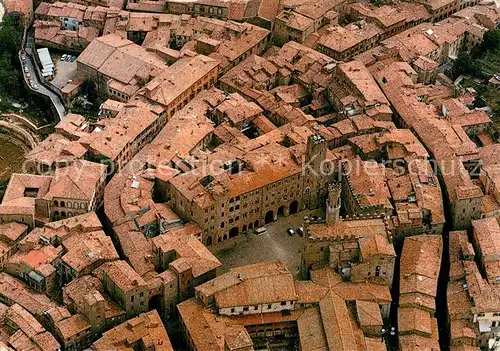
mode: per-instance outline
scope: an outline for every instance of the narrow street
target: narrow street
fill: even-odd
[[[436,311],[435,316],[438,322],[439,336],[439,342],[441,350],[445,351],[449,350],[450,338],[448,323],[447,292],[449,277],[450,264],[449,259],[449,232],[452,225],[447,193],[445,185],[439,172],[436,176],[438,177],[442,191],[442,197],[445,220],[442,234],[443,246],[440,271],[439,273],[436,300]],[[394,245],[396,255],[396,259],[394,272],[393,285],[391,290],[392,302],[390,313],[390,321],[388,326],[385,326],[388,334],[386,338],[388,349],[395,351],[399,350],[398,332],[392,337],[389,332],[391,327],[396,327],[397,331],[398,321],[399,293],[400,285],[400,263],[404,240],[395,240]]]
[[[439,274],[436,301],[436,316],[438,323],[440,347],[442,351],[446,351],[450,349],[450,334],[448,322],[447,290],[449,279],[450,268],[449,247],[449,233],[452,226],[452,222],[448,200],[448,193],[442,178],[438,171],[437,176],[441,185],[443,202],[443,206],[445,217],[445,222],[442,233],[443,247],[440,273]]]

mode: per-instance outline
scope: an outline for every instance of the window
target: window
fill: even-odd
[[[284,302],[283,300],[281,303],[281,306],[285,306],[286,304],[285,300]]]
[[[144,296],[144,292],[141,292],[139,296],[142,297]]]
[[[269,303],[267,306],[268,309],[271,309],[272,307],[271,303],[270,305]]]
[[[134,302],[134,297],[136,296],[132,295],[131,298],[131,302]]]
[[[235,308],[231,308],[231,313],[234,313],[235,312]]]
[[[222,221],[220,226],[222,227],[220,228],[224,228],[225,227],[225,223],[223,222]]]
[[[243,311],[249,311],[249,307],[245,307],[244,306]]]

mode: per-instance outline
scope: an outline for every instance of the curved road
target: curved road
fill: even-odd
[[[46,96],[49,97],[50,100],[58,114],[59,120],[63,120],[66,114],[66,110],[62,101],[58,95],[43,85],[39,76],[38,71],[35,66],[36,64],[33,58],[33,54],[31,49],[33,41],[31,34],[27,33],[27,41],[25,50],[26,52],[26,60],[24,61],[21,60],[21,52],[19,52],[19,59],[22,63],[23,68],[22,69],[23,74],[25,83],[32,91],[37,92]],[[31,85],[27,79],[27,74],[24,70],[24,67],[28,67],[29,74],[33,82],[38,86],[37,90],[33,89]]]

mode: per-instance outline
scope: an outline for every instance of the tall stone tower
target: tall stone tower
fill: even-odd
[[[326,223],[328,224],[335,223],[340,221],[341,196],[341,182],[334,182],[328,186],[328,195],[326,203]]]
[[[325,163],[327,148],[327,143],[324,137],[318,133],[317,127],[315,129],[315,133],[307,138],[307,149],[303,166],[303,176],[308,179],[307,182],[308,186],[304,188],[304,195],[303,197],[308,208],[319,208],[324,202],[326,191],[326,185],[328,178],[324,173],[329,171],[325,168]]]

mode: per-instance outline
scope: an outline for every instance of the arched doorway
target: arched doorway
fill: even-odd
[[[274,221],[274,212],[271,210],[270,210],[266,213],[265,218],[265,224],[266,224],[270,223]]]
[[[282,206],[278,208],[277,214],[278,218],[281,217],[283,217],[285,214],[285,208],[286,207]]]
[[[253,229],[253,223],[251,223],[253,222],[249,223],[248,227],[250,231],[251,230]]]
[[[207,246],[211,246],[212,244],[212,237],[209,236],[207,239]]]
[[[298,201],[296,201],[296,200],[292,202],[289,207],[289,213],[290,215],[293,214],[297,213],[298,211],[299,206]]]
[[[247,231],[247,225],[245,225],[247,224],[243,225],[242,230],[243,233],[246,233]]]
[[[233,227],[229,232],[229,238],[232,238],[238,235],[239,234],[239,230],[238,227]]]
[[[162,302],[161,295],[156,295],[152,297],[151,297],[148,302],[148,308],[149,310],[156,309],[158,312],[162,311]]]

